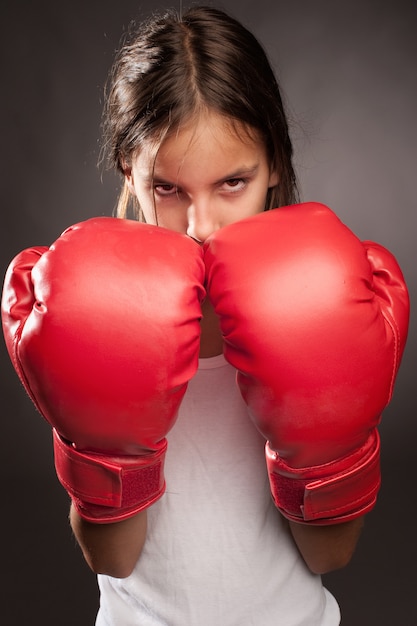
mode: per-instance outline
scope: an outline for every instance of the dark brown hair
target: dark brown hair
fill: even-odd
[[[118,169],[122,173],[145,142],[152,142],[156,153],[164,138],[205,109],[213,110],[248,128],[249,134],[254,128],[266,145],[271,167],[278,172],[279,185],[269,190],[266,209],[290,204],[297,200],[296,178],[292,162],[293,150],[279,86],[264,50],[251,32],[229,15],[213,7],[200,6],[189,8],[181,17],[174,9],[155,15],[134,32],[117,53],[109,78],[108,91],[103,120],[105,147],[109,165]],[[118,215],[126,216],[128,194],[126,184],[119,200]]]

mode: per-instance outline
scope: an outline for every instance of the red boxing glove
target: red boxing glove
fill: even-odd
[[[263,213],[225,227],[212,235],[204,245],[208,294],[220,319],[225,342],[225,356],[238,371],[238,382],[255,424],[266,439],[266,456],[272,494],[276,505],[285,517],[296,522],[316,524],[332,524],[351,520],[370,510],[374,505],[380,482],[378,425],[382,412],[390,401],[408,330],[409,308],[408,294],[400,268],[392,255],[379,244],[362,243],[325,205],[306,203]]]
[[[68,228],[52,246],[25,250],[15,258],[7,271],[2,300],[2,322],[7,347],[17,373],[37,408],[54,428],[55,465],[59,479],[70,495],[80,515],[90,521],[102,523],[122,520],[148,507],[163,494],[165,487],[163,468],[166,446],[166,435],[173,425],[188,382],[195,372],[198,362],[201,310],[200,303],[204,295],[204,267],[201,248],[188,237],[162,228],[114,218],[101,217],[88,220]]]

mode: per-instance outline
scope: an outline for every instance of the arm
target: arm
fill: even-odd
[[[165,490],[164,461],[167,446],[166,435],[175,422],[179,406],[189,380],[197,369],[204,270],[200,247],[185,235],[127,220],[102,217],[85,221],[67,229],[50,248],[41,247],[22,251],[10,264],[5,278],[1,311],[5,342],[16,371],[38,410],[53,428],[55,466],[59,480],[69,494],[77,513],[89,524],[80,522],[72,515],[76,535],[89,563],[96,569],[110,571],[124,576],[131,568],[142,548],[147,516],[136,516],[162,496]],[[127,564],[124,558],[129,536],[134,543]],[[109,530],[96,528],[96,524],[109,524]],[[117,525],[131,517],[136,521]]]
[[[239,387],[255,424],[266,440],[266,458],[272,494],[277,508],[291,522],[313,526],[342,525],[361,517],[374,507],[380,483],[380,446],[377,428],[383,411],[390,401],[407,334],[409,310],[408,292],[399,266],[391,253],[377,244],[362,242],[324,205],[307,203],[263,213],[218,230],[204,243],[207,290],[220,320],[225,343],[224,356],[236,368]],[[313,570],[325,570],[349,559],[355,543],[347,532],[345,548],[341,530],[303,530],[294,524],[296,542]]]
[[[364,516],[351,521],[329,526],[313,526],[290,521],[289,526],[295,542],[302,556],[310,570],[316,574],[324,574],[345,567],[352,558],[364,524]]]
[[[72,530],[88,565],[97,574],[105,574],[117,578],[124,578],[130,575],[141,553],[146,538],[147,526],[147,514],[145,510],[123,521],[107,524],[97,524],[89,522],[81,517],[72,503],[70,511],[70,522]]]

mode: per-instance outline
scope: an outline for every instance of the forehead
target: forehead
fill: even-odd
[[[168,175],[172,176],[175,170],[177,176],[180,172],[200,177],[206,174],[215,174],[224,170],[229,170],[254,167],[261,161],[266,160],[266,148],[257,131],[235,120],[211,112],[201,115],[191,122],[178,128],[167,136],[158,148],[152,145],[144,146],[137,156],[137,165],[144,171],[151,171],[156,175]]]

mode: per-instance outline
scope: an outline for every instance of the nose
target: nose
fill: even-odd
[[[204,243],[204,240],[201,240],[194,236],[188,232],[187,231],[187,235],[191,238],[196,242],[200,244]]]
[[[211,234],[220,228],[214,208],[211,203],[200,201],[202,202],[194,202],[188,209],[188,218],[187,235],[199,243],[203,243]]]

